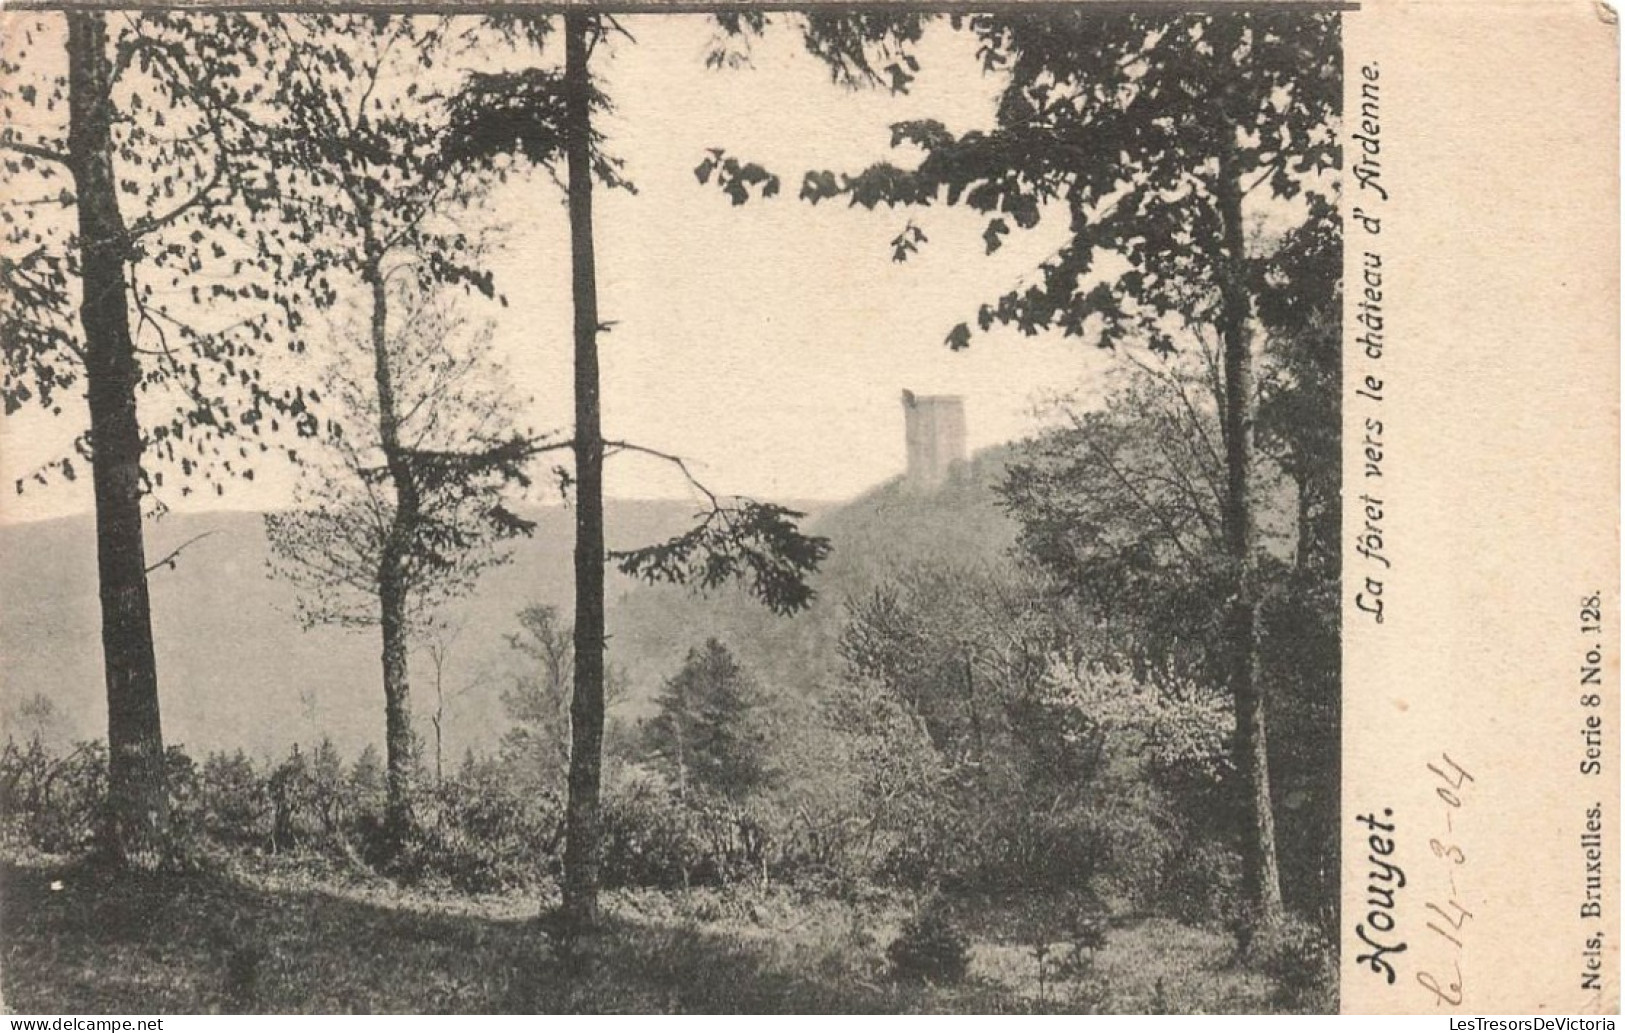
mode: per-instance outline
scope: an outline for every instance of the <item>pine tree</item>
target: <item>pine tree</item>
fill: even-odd
[[[644,748],[685,796],[691,792],[740,803],[772,783],[774,775],[770,755],[769,710],[761,687],[743,671],[729,650],[714,637],[698,648],[690,650],[681,669],[666,682],[657,700],[658,713],[644,728]]]

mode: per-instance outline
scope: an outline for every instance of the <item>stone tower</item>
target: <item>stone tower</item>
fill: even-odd
[[[952,467],[966,460],[966,428],[963,397],[955,395],[918,396],[905,389],[902,394],[905,417],[907,456],[906,480],[909,486],[917,488],[935,488],[946,480]]]

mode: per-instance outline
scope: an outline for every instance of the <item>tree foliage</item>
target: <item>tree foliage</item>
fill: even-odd
[[[769,786],[776,775],[771,766],[769,702],[760,686],[737,662],[724,644],[712,638],[702,646],[691,650],[679,671],[666,681],[656,700],[657,714],[644,727],[644,748],[679,789],[739,803]]]
[[[777,25],[786,25],[797,37],[807,52],[826,66],[833,82],[850,88],[882,86],[895,91],[905,91],[920,68],[909,48],[920,39],[929,16],[914,11],[844,10],[815,10],[803,12],[776,12],[742,9],[712,14],[717,30],[706,56],[706,65],[715,68],[742,68],[751,65],[751,43]]]
[[[1215,326],[1227,269],[1219,208],[1222,183],[1240,179],[1244,197],[1293,203],[1297,222],[1335,225],[1332,172],[1340,159],[1335,134],[1341,100],[1341,69],[1325,55],[1337,53],[1337,16],[1294,12],[1190,13],[1079,10],[953,17],[954,24],[975,36],[984,70],[1005,80],[993,128],[956,134],[932,119],[899,123],[892,128],[892,146],[919,156],[914,164],[881,163],[856,173],[816,170],[804,174],[799,197],[813,203],[841,198],[864,208],[960,205],[983,214],[986,251],[996,251],[1010,233],[1053,217],[1067,220],[1071,236],[1026,284],[1010,289],[949,330],[951,347],[967,347],[973,332],[1005,323],[1031,335],[1053,329],[1105,346],[1140,341],[1157,351],[1171,351],[1182,332]],[[695,172],[730,193],[768,182],[715,148]],[[1282,266],[1256,254],[1242,264],[1253,294]],[[912,221],[894,243],[902,260],[927,241]]]
[[[469,223],[485,184],[466,165],[447,160],[444,151],[451,128],[449,104],[433,83],[454,74],[449,64],[470,42],[448,18],[348,14],[287,16],[267,13],[265,33],[276,42],[276,65],[265,70],[275,83],[262,119],[268,144],[267,180],[277,219],[260,245],[280,263],[280,278],[307,287],[314,309],[332,309],[363,282],[403,275],[425,287],[456,286],[495,298],[494,281],[482,262],[483,235]]]
[[[961,205],[983,215],[985,250],[995,252],[1008,234],[1056,216],[1067,220],[1068,238],[1028,280],[978,308],[973,324],[981,332],[1003,324],[1029,336],[1053,331],[1108,347],[1134,342],[1168,355],[1183,341],[1211,334],[1218,355],[1225,488],[1219,513],[1222,539],[1224,680],[1237,705],[1235,752],[1245,819],[1244,868],[1260,926],[1282,921],[1264,701],[1258,682],[1256,635],[1260,601],[1253,474],[1256,418],[1254,332],[1260,294],[1281,288],[1282,265],[1270,259],[1316,224],[1335,237],[1334,172],[1341,158],[1336,136],[1341,96],[1337,13],[1296,11],[1184,12],[1076,8],[1062,10],[951,16],[952,24],[975,37],[982,66],[1004,80],[993,127],[958,134],[932,119],[895,124],[891,144],[920,155],[914,166],[880,163],[858,173],[808,172],[800,196],[811,204],[843,196],[855,207]],[[704,183],[714,178],[736,200],[776,183],[772,176],[714,150],[695,172]],[[924,230],[911,222],[892,240],[893,258],[904,261],[928,242]],[[1292,229],[1248,235],[1249,207],[1287,217]],[[948,330],[947,346],[960,350],[973,340],[971,319]]]
[[[469,72],[450,102],[448,131],[442,146],[443,159],[452,166],[489,168],[505,179],[513,158],[548,171],[563,188],[559,175],[565,156],[566,98],[563,73],[556,69],[533,67],[515,71]],[[635,192],[635,186],[623,174],[624,162],[605,151],[603,135],[592,122],[589,126],[592,169],[603,186]],[[611,100],[593,84],[588,101],[595,116],[613,113]]]
[[[556,793],[563,789],[568,768],[570,744],[570,702],[574,673],[574,641],[572,625],[552,606],[535,604],[526,607],[517,615],[519,630],[506,636],[510,657],[500,701],[511,725],[500,740],[500,760],[510,780],[532,791]],[[628,686],[624,673],[612,666],[606,670],[606,709],[612,710],[628,696]],[[619,725],[612,725],[610,733],[618,733]]]
[[[149,401],[143,412],[143,487],[157,507],[166,473],[181,473],[180,495],[192,494],[194,474],[220,491],[232,476],[252,477],[254,457],[317,431],[312,396],[298,384],[280,384],[265,375],[264,359],[279,348],[302,348],[294,330],[306,296],[281,271],[264,243],[266,137],[256,116],[270,100],[269,45],[261,20],[245,16],[144,12],[108,22],[113,179],[128,232],[115,244],[126,264],[138,371],[135,386]],[[68,80],[48,49],[63,44],[63,32],[53,16],[18,17],[0,62],[0,149],[12,198],[0,215],[0,336],[6,367],[0,389],[8,414],[31,404],[61,415],[63,395],[85,376],[86,340],[75,315],[83,245],[72,212],[79,200],[66,173]],[[71,454],[56,458],[27,478],[44,485],[53,473],[72,481],[93,452],[88,430],[77,435]]]
[[[398,495],[392,490],[379,425],[379,406],[371,343],[364,332],[341,335],[325,378],[325,393],[332,411],[330,455],[306,466],[290,509],[265,516],[273,572],[299,589],[298,616],[304,625],[374,626],[380,621],[377,581],[390,536],[405,533],[401,570],[411,623],[421,628],[445,602],[468,594],[484,571],[509,559],[508,541],[529,533],[532,523],[512,511],[512,491],[530,483],[525,468],[534,446],[510,427],[515,404],[491,345],[492,328],[461,315],[450,297],[416,297],[404,286],[395,292],[400,321],[389,338],[387,363],[395,375],[392,387],[401,412],[397,432],[417,497],[415,517],[405,532],[397,531]]]
[[[569,762],[569,696],[573,679],[573,634],[568,622],[562,622],[553,607],[538,605],[525,608],[518,616],[521,631],[508,635],[508,642],[520,664],[511,685],[501,692],[502,706],[512,724],[501,740],[502,755],[520,783],[555,789],[563,785]]]
[[[805,514],[777,505],[746,499],[722,500],[712,495],[712,506],[692,528],[662,543],[630,550],[610,551],[609,556],[623,573],[653,583],[686,584],[704,592],[735,580],[743,582],[748,592],[775,613],[787,616],[807,607],[815,593],[808,579],[832,550],[828,539],[803,533],[797,523]]]
[[[1222,677],[1218,646],[1223,634],[1222,613],[1228,587],[1222,530],[1225,489],[1222,433],[1216,397],[1217,357],[1201,347],[1168,359],[1139,362],[1130,357],[1113,373],[1113,385],[1100,408],[1059,407],[1064,424],[1024,443],[997,488],[1004,505],[1019,524],[1022,551],[1053,577],[1055,586],[1096,628],[1107,652],[1129,659],[1142,670],[1166,666],[1208,678]],[[1278,551],[1294,531],[1277,520],[1264,520],[1261,540]],[[1278,472],[1255,468],[1265,499],[1279,494]]]
[[[267,32],[282,44],[269,130],[275,220],[266,247],[282,259],[284,276],[305,286],[321,310],[349,304],[363,312],[373,389],[365,400],[351,396],[352,414],[366,416],[369,440],[349,452],[349,466],[363,484],[362,499],[353,505],[328,493],[326,516],[272,520],[283,570],[307,588],[305,617],[351,623],[376,621],[381,631],[389,787],[389,839],[402,846],[411,838],[415,740],[410,712],[409,635],[428,602],[464,591],[491,560],[493,543],[530,529],[498,500],[503,486],[525,479],[521,467],[538,447],[504,426],[506,400],[474,391],[470,369],[444,348],[446,327],[413,325],[444,292],[460,290],[495,297],[492,275],[483,266],[483,236],[470,228],[484,183],[472,165],[448,162],[444,152],[451,119],[444,94],[426,87],[466,42],[449,19],[336,14],[293,17],[265,15]],[[323,590],[355,588],[369,582],[377,609],[364,617]],[[409,352],[413,333],[423,333],[432,350]],[[473,410],[454,414],[454,403]]]

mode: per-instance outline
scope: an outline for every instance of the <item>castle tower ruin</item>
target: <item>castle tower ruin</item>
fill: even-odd
[[[904,409],[907,453],[906,481],[913,488],[934,488],[945,482],[953,466],[966,460],[966,428],[963,397],[955,395],[919,396],[905,389],[901,394]]]

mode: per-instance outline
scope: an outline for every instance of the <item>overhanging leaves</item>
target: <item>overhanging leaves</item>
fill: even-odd
[[[828,539],[804,534],[796,522],[805,515],[778,505],[742,499],[718,504],[691,529],[665,542],[633,550],[609,552],[610,558],[624,574],[652,583],[663,582],[691,586],[699,590],[712,590],[734,579],[742,580],[748,592],[777,614],[790,615],[806,607],[816,595],[806,579],[832,550]]]

